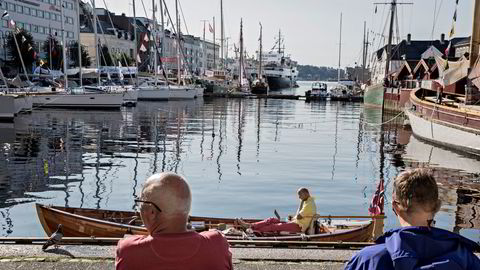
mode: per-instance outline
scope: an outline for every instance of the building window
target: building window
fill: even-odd
[[[25,22],[24,29],[29,32],[31,31],[31,25],[26,23]]]
[[[30,15],[30,8],[28,7],[24,7],[23,10],[24,14],[29,15]]]
[[[44,12],[44,18],[49,20],[50,18],[50,13],[48,12]]]
[[[67,38],[74,38],[74,33],[72,32],[67,32]]]
[[[20,5],[16,5],[16,12],[22,14],[23,12],[23,7]]]
[[[41,26],[39,26],[38,29],[40,34],[45,34],[45,28]]]
[[[24,27],[24,23],[20,22],[17,22],[16,25],[19,29],[23,29]]]
[[[8,10],[11,11],[15,11],[15,4],[11,3],[8,3]]]
[[[2,25],[4,28],[8,28],[8,21],[6,20],[2,20]]]
[[[39,18],[43,18],[44,16],[44,12],[41,10],[37,10],[37,15]]]
[[[37,10],[32,8],[30,12],[32,14],[30,15],[36,17],[37,15]]]
[[[33,26],[32,31],[36,33],[38,32],[38,26],[34,25]]]

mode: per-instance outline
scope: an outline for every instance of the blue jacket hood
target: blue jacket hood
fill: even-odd
[[[376,244],[385,244],[388,252],[393,260],[404,257],[427,258],[434,258],[446,253],[457,250],[461,246],[467,251],[471,252],[480,251],[480,245],[460,235],[443,229],[423,227],[403,227],[388,231],[382,236],[376,240]]]
[[[376,241],[377,245],[371,246],[362,250],[353,257],[347,265],[345,269],[365,270],[382,269],[390,270],[397,269],[407,270],[424,269],[449,270],[467,270],[480,269],[480,259],[472,252],[480,251],[480,245],[460,235],[438,228],[416,227],[404,227],[388,231]]]

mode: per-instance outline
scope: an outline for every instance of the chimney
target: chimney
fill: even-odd
[[[410,45],[411,43],[411,34],[407,34],[407,45]]]
[[[440,42],[443,46],[445,43],[445,35],[446,34],[442,33],[440,38]]]

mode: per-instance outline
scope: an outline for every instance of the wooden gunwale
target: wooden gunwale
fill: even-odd
[[[138,234],[143,235],[148,234],[147,230],[143,227],[125,224],[77,214],[76,212],[87,214],[88,212],[106,215],[111,214],[113,219],[113,214],[118,214],[122,220],[125,215],[125,219],[135,216],[135,212],[71,208],[45,206],[40,204],[36,204],[37,211],[40,222],[46,233],[49,235],[57,228],[52,228],[55,224],[63,222],[85,227],[91,225],[93,232],[95,228],[105,230],[98,234],[108,234],[120,236],[127,234]],[[332,219],[357,219],[364,218],[371,219],[368,224],[362,225],[357,228],[350,229],[345,231],[312,235],[304,235],[265,237],[251,237],[248,241],[259,241],[263,240],[268,241],[293,241],[297,240],[308,241],[313,241],[323,239],[341,238],[347,241],[350,239],[361,239],[361,241],[371,241],[371,237],[373,232],[376,219],[384,219],[385,216],[323,216],[316,215],[315,218]],[[207,229],[214,227],[220,223],[233,224],[234,220],[229,218],[215,218],[192,216],[190,221],[204,221]],[[64,231],[72,230],[69,232],[76,236],[81,235],[86,236],[87,232],[78,231],[78,228],[69,228],[64,223]],[[232,240],[245,240],[234,236],[228,236],[227,239]],[[258,221],[258,219],[248,219],[247,222],[253,222]],[[68,221],[59,220],[58,215],[63,218],[67,219]]]

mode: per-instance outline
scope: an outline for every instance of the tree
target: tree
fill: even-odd
[[[113,66],[114,64],[114,57],[110,54],[109,49],[106,45],[103,45],[101,48],[100,62],[101,66]]]
[[[9,53],[12,59],[12,66],[18,68],[22,68],[20,56],[15,43],[16,38],[27,72],[32,69],[32,64],[35,60],[37,56],[37,49],[33,41],[32,35],[23,29],[17,29],[10,33],[7,37],[7,42],[6,46]]]
[[[125,53],[121,53],[119,59],[118,59],[122,66],[124,67],[133,66],[134,64],[134,59],[130,57]]]
[[[48,64],[47,66],[52,68],[54,70],[59,70],[63,69],[63,48],[58,40],[54,37],[50,35],[47,39],[43,44],[43,50],[47,55],[47,60]],[[50,63],[50,55],[51,57],[51,62],[53,63]]]
[[[70,48],[69,47],[70,58],[72,61],[74,66],[77,67],[79,66],[78,55],[78,42],[74,42]],[[86,51],[85,46],[81,45],[82,65],[82,67],[86,67],[91,66],[91,59],[89,55],[87,49]]]

